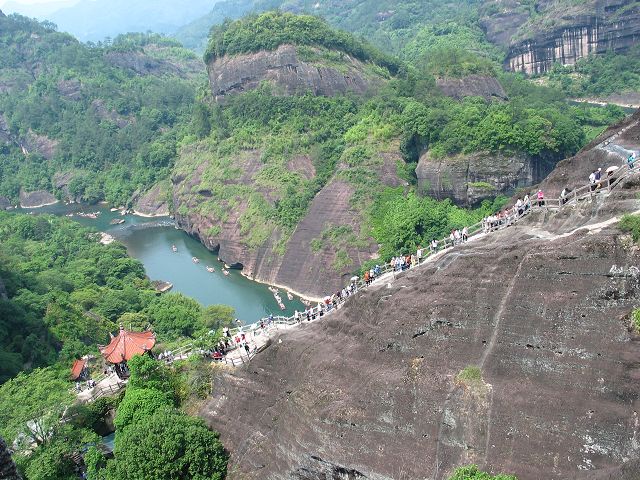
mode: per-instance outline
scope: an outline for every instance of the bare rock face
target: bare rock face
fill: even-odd
[[[629,314],[640,298],[639,253],[615,227],[589,233],[584,229],[560,237],[545,230],[546,219],[540,217],[448,252],[428,265],[399,276],[354,297],[337,313],[284,334],[246,367],[219,374],[212,398],[201,412],[231,452],[230,479],[305,479],[348,478],[390,479],[447,478],[456,466],[474,463],[487,471],[515,473],[520,480],[609,478],[637,480],[637,471],[632,467],[639,457],[640,336],[631,330]],[[479,366],[482,378],[468,380],[458,375],[469,366]],[[596,206],[585,206],[581,214],[599,220]]]
[[[275,50],[215,59],[207,65],[212,93],[218,101],[226,96],[255,89],[264,81],[273,83],[277,90],[287,95],[300,94],[310,91],[315,95],[329,96],[348,92],[363,93],[368,90],[371,85],[364,71],[364,63],[343,54],[344,69],[323,65],[321,61],[304,61],[299,53],[298,48],[292,45],[282,45]]]
[[[76,79],[70,79],[68,80],[60,80],[57,85],[58,90],[61,95],[69,99],[76,101],[82,99],[82,86],[80,81]]]
[[[609,51],[622,52],[637,44],[640,40],[640,6],[633,0],[591,0],[577,3],[567,10],[556,10],[558,2],[544,1],[536,1],[536,9],[541,16],[547,18],[547,22],[540,25],[532,23],[528,30],[524,27],[511,39],[505,65],[509,70],[535,74],[548,72],[553,64],[573,65],[579,59],[591,54],[599,54]],[[484,24],[499,27],[499,23],[494,19],[487,19]],[[513,33],[512,29],[505,28],[500,41]],[[522,14],[511,17],[520,18]]]
[[[499,194],[510,192],[517,188],[529,186],[541,180],[553,168],[553,164],[549,163],[520,154],[492,154],[484,152],[473,153],[435,159],[427,152],[421,156],[416,171],[420,192],[438,199],[451,198],[456,204],[469,206],[474,205],[487,198],[492,198]]]
[[[466,97],[475,96],[483,97],[486,100],[507,100],[507,96],[502,86],[496,78],[482,75],[471,75],[461,78],[442,78],[436,79],[436,84],[444,95],[460,100]]]
[[[170,186],[165,184],[165,182],[156,185],[136,200],[134,207],[135,212],[147,216],[168,216],[170,213],[169,203],[170,193]]]
[[[28,192],[21,190],[19,194],[20,204],[21,208],[36,208],[40,207],[54,204],[59,201],[50,193],[45,191],[40,191]]]
[[[48,137],[45,135],[40,135],[30,130],[25,137],[20,141],[21,146],[26,154],[32,153],[36,153],[41,155],[48,160],[50,160],[54,157],[59,141]]]
[[[244,275],[261,282],[282,286],[309,297],[318,298],[342,288],[357,266],[376,256],[378,247],[372,240],[348,241],[337,243],[322,237],[328,229],[340,229],[354,234],[354,239],[360,232],[363,221],[362,210],[352,205],[355,188],[338,173],[315,195],[306,213],[288,239],[281,245],[282,231],[273,224],[267,238],[258,245],[249,245],[246,238],[252,233],[242,227],[242,219],[254,195],[260,195],[270,206],[279,198],[276,190],[258,182],[261,171],[267,166],[262,160],[262,151],[243,151],[233,159],[232,165],[238,169],[238,177],[221,180],[213,187],[202,187],[202,180],[212,175],[205,163],[198,163],[194,171],[188,174],[178,174],[173,177],[173,202],[177,225],[198,239],[210,250],[217,251],[220,259],[229,265],[241,268]],[[385,185],[398,186],[402,183],[396,172],[396,166],[401,157],[397,152],[378,152],[379,164],[372,171]],[[211,200],[215,188],[228,188],[239,193],[227,200],[233,204],[233,208],[227,208],[224,214],[217,216],[200,207]],[[315,177],[315,169],[308,155],[297,155],[288,161],[287,169],[308,179]],[[213,209],[224,207],[223,202],[214,201]]]
[[[167,73],[176,74],[181,74],[181,70],[171,63],[148,56],[141,52],[108,52],[105,57],[106,61],[117,67],[131,71],[138,75],[144,76],[151,75],[159,76]]]

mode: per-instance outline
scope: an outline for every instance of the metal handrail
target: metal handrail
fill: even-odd
[[[571,192],[570,196],[564,199],[532,199],[524,205],[522,214],[514,213],[496,220],[494,225],[487,226],[484,220],[468,227],[468,238],[485,233],[501,230],[514,224],[534,211],[553,209],[560,210],[565,207],[577,203],[582,200],[610,192],[625,179],[637,172],[640,168],[631,170],[628,165],[624,165],[618,169],[614,175],[599,182],[600,186],[594,189],[592,184],[584,185]],[[265,317],[256,323],[235,328],[229,331],[232,336],[242,332],[259,330],[262,323],[267,329],[272,325],[283,325],[292,326],[305,320],[307,312],[315,318],[319,316],[329,314],[338,309],[351,295],[339,299],[336,306],[329,308],[321,306],[311,307],[300,313],[300,319],[298,323],[293,316],[289,317],[279,316],[269,318]],[[437,241],[442,247],[435,251],[428,248],[423,249],[423,256],[420,262],[408,266],[407,271],[423,263],[434,254],[456,245],[450,241],[449,236]],[[387,274],[397,270],[386,264],[380,267],[381,272],[370,282],[374,283]],[[353,294],[362,289],[366,289],[368,285],[360,279],[348,286],[347,291],[353,288]],[[245,362],[244,358],[239,364],[243,364],[250,360],[258,352],[254,352]],[[235,360],[231,359],[231,364],[235,366]],[[617,135],[625,131],[621,130]],[[588,192],[583,194],[579,192]]]

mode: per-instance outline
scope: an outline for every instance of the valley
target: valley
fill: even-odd
[[[0,477],[12,480],[421,480],[637,480],[640,469],[640,277],[637,270],[640,247],[640,111],[640,6],[633,0],[232,0],[28,3],[12,0],[0,4],[40,15],[39,20],[0,11]]]

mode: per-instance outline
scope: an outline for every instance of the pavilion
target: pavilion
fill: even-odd
[[[126,363],[135,355],[142,355],[151,351],[156,342],[155,334],[151,331],[139,332],[134,332],[126,330],[121,326],[117,336],[111,335],[111,342],[106,346],[99,346],[99,349],[106,362],[113,364],[116,372],[119,378],[124,379],[129,377],[129,371]]]
[[[87,362],[87,358],[83,358],[74,360],[71,370],[71,378],[73,381],[86,380],[88,376]]]

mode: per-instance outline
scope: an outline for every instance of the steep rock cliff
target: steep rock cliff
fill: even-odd
[[[325,51],[318,48],[304,47],[304,54],[300,52],[301,47],[290,45],[282,45],[273,51],[263,51],[255,53],[217,58],[207,65],[212,93],[218,101],[226,96],[254,89],[264,81],[272,83],[277,90],[287,95],[310,92],[316,95],[324,95],[329,96],[347,92],[364,93],[376,82],[366,73],[366,66],[358,60],[341,53],[339,63],[324,57]]]
[[[640,278],[637,274],[638,249],[614,228],[573,231],[567,222],[555,234],[546,230],[546,220],[542,217],[444,254],[430,265],[400,276],[355,297],[338,313],[282,336],[246,367],[222,374],[217,380],[214,396],[202,412],[232,453],[230,479],[322,479],[327,465],[340,472],[359,472],[348,478],[390,479],[405,478],[446,478],[456,466],[474,463],[490,471],[515,473],[520,480],[600,478],[636,479],[633,469],[618,470],[625,461],[638,459],[638,407],[640,336],[632,332],[628,315],[640,296]],[[469,364],[481,366],[482,380],[469,382],[457,377]],[[588,205],[575,215],[598,221],[597,206]],[[598,469],[616,469],[613,477],[592,476]]]
[[[54,195],[46,191],[38,191],[28,192],[22,189],[21,189],[19,194],[20,206],[23,208],[36,208],[40,207],[54,204],[58,202],[58,201]]]
[[[488,471],[515,473],[519,479],[637,480],[640,452],[639,443],[640,336],[631,325],[630,314],[640,299],[639,247],[615,226],[623,213],[640,211],[640,181],[636,175],[606,197],[558,212],[537,212],[509,229],[478,238],[459,248],[443,252],[421,268],[394,277],[350,299],[341,311],[282,335],[246,366],[217,376],[215,393],[200,413],[217,430],[231,453],[230,479],[301,479],[349,478],[372,479],[421,478],[445,479],[456,466],[473,463]],[[560,164],[541,185],[550,191],[570,180],[582,184],[584,174],[618,148],[640,150],[639,113],[613,127],[576,156]],[[480,366],[481,378],[472,381],[459,375],[468,366]],[[603,146],[602,140],[625,127],[629,128]]]
[[[483,18],[482,23],[490,40],[503,46],[508,49],[505,64],[506,69],[532,74],[545,73],[556,63],[572,65],[579,59],[591,54],[597,54],[609,51],[623,52],[640,41],[640,5],[634,0],[588,0],[584,2],[567,2],[560,0],[537,0],[532,11],[529,2],[509,0],[499,3],[501,8],[496,9],[495,4],[487,2],[488,8],[493,8],[490,14]]]
[[[198,239],[212,251],[218,251],[219,258],[227,264],[242,269],[243,274],[258,281],[283,286],[309,297],[319,298],[342,287],[356,266],[376,256],[378,246],[369,238],[359,238],[364,218],[363,209],[352,202],[357,189],[338,171],[314,197],[306,213],[288,237],[283,237],[283,229],[270,222],[247,226],[254,205],[272,205],[282,194],[279,189],[260,180],[268,166],[261,160],[263,152],[259,150],[249,150],[234,156],[232,162],[234,171],[226,174],[220,173],[220,166],[212,158],[209,163],[196,163],[188,170],[181,162],[173,179],[173,201],[177,225]],[[378,152],[370,173],[384,185],[397,186],[403,184],[396,174],[397,162],[402,160],[396,149],[388,152]],[[315,169],[309,155],[300,154],[292,157],[285,166],[289,172],[306,179],[315,178]],[[263,233],[256,242],[255,230]],[[183,158],[189,158],[189,153],[183,151]],[[341,232],[339,239],[331,233]],[[211,182],[216,175],[220,177]],[[195,150],[199,147],[188,147]]]
[[[456,203],[462,205],[474,205],[487,198],[492,198],[499,194],[507,193],[517,188],[529,186],[538,182],[553,169],[552,164],[520,154],[510,154],[481,152],[470,154],[463,154],[436,159],[432,158],[428,151],[421,156],[416,171],[420,192],[438,199],[450,198]]]

